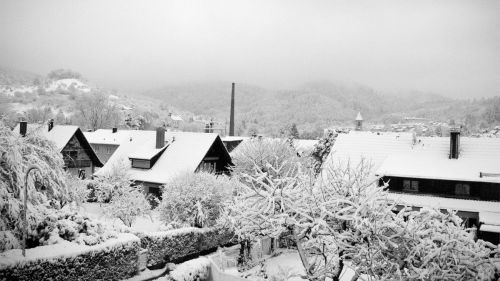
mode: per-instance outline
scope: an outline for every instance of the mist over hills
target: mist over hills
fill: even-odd
[[[443,122],[447,122],[452,119],[460,123],[467,124],[472,127],[485,127],[500,123],[500,97],[473,100],[453,99],[436,94],[416,91],[403,93],[389,94],[380,92],[368,86],[352,83],[334,82],[322,80],[306,83],[293,89],[268,89],[254,85],[242,83],[236,83],[236,130],[238,135],[246,135],[256,133],[274,136],[279,135],[281,130],[294,123],[304,137],[316,137],[321,135],[324,128],[335,126],[350,126],[359,110],[368,124],[385,124],[401,122],[404,117],[420,117]],[[171,85],[138,93],[124,93],[108,91],[123,98],[120,100],[128,106],[139,105],[142,116],[146,111],[159,118],[171,112],[182,115],[185,120],[192,120],[194,116],[201,116],[206,120],[213,119],[223,124],[229,120],[231,82],[196,82]],[[63,95],[53,95],[47,92],[36,101],[29,96],[29,91],[36,91],[37,84],[46,83],[50,76],[67,75],[77,75],[81,81],[80,73],[54,71],[44,76],[25,71],[0,67],[0,85],[5,89],[11,88],[11,96],[16,91],[28,91],[22,95],[24,102],[17,104],[18,108],[40,107],[44,102],[56,103],[58,108],[62,107],[67,112],[71,111],[73,100],[67,94],[68,89],[64,88]],[[162,120],[156,120],[153,124],[161,124]],[[89,81],[83,80],[85,85],[91,85]]]
[[[324,127],[350,125],[359,110],[368,123],[384,123],[399,122],[405,117],[420,117],[445,122],[453,119],[459,122],[464,122],[467,116],[480,121],[490,99],[474,101],[454,99],[431,93],[425,93],[416,91],[394,95],[385,94],[363,85],[324,81],[314,81],[289,90],[272,90],[248,84],[236,84],[236,125],[238,134],[246,134],[250,131],[270,135],[276,135],[280,129],[293,123],[297,124],[300,132],[317,135]],[[188,109],[196,114],[205,114],[227,121],[229,114],[231,82],[208,82],[174,85],[144,92],[143,95],[154,97],[177,107]]]

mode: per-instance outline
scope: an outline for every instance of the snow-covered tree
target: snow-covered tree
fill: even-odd
[[[109,100],[108,95],[102,92],[97,91],[92,93],[83,95],[80,96],[77,101],[76,106],[77,113],[82,127],[94,130],[101,128],[109,127],[118,125],[120,122],[121,114],[116,105]]]
[[[92,195],[93,199],[99,202],[104,203],[109,203],[115,195],[119,193],[123,189],[130,186],[133,182],[131,181],[126,168],[128,165],[127,160],[123,159],[122,161],[117,161],[111,168],[109,172],[105,175],[100,176],[89,182],[93,190]]]
[[[221,216],[223,204],[230,198],[232,187],[240,184],[236,181],[222,175],[218,176],[213,174],[202,172],[197,173],[188,173],[181,175],[170,182],[163,187],[163,191],[166,195],[162,197],[161,202],[157,208],[160,214],[160,219],[167,224],[174,226],[184,226],[207,227],[215,226]]]
[[[498,255],[496,247],[482,241],[475,242],[469,232],[460,226],[460,219],[452,212],[443,214],[438,210],[404,211],[396,212],[396,203],[389,200],[383,186],[379,186],[377,178],[370,177],[370,164],[362,160],[358,165],[352,166],[348,163],[323,171],[318,180],[301,171],[301,165],[296,163],[299,173],[289,163],[283,162],[278,165],[268,162],[266,171],[262,171],[256,163],[254,174],[241,174],[246,184],[235,191],[235,197],[229,206],[229,217],[238,236],[250,239],[263,235],[274,237],[290,234],[295,242],[309,280],[322,280],[326,277],[336,279],[342,270],[344,264],[349,263],[359,275],[365,275],[377,280],[392,279],[412,280],[417,279],[451,279],[455,278],[488,280],[495,274],[494,257]]]
[[[105,211],[107,215],[111,217],[120,219],[126,226],[131,227],[134,221],[139,217],[147,216],[151,214],[151,206],[145,195],[142,190],[142,186],[127,186],[122,188],[114,195],[109,203],[105,207]]]
[[[26,179],[28,186],[27,208],[26,212],[28,221],[27,236],[27,247],[33,247],[49,243],[54,243],[61,239],[76,239],[84,236],[93,241],[101,241],[109,237],[100,230],[104,229],[92,223],[87,219],[81,218],[73,211],[68,208],[70,202],[75,200],[82,202],[85,196],[85,186],[71,180],[63,168],[64,162],[60,153],[53,143],[35,132],[29,132],[26,137],[22,137],[12,131],[0,121],[0,214],[0,252],[14,248],[19,248],[22,242],[23,224],[22,216],[23,212],[24,190]],[[36,167],[26,176],[26,172],[32,167]],[[94,243],[89,240],[81,243]],[[66,231],[73,234],[65,235]],[[67,223],[62,221],[70,220]]]
[[[296,162],[304,162],[303,158],[298,157],[296,150],[290,144],[289,140],[262,138],[254,138],[244,142],[233,152],[232,159],[234,164],[233,173],[235,175],[255,175],[255,173],[265,172],[269,171],[268,166],[269,163],[276,167],[280,166],[283,164],[297,172]]]
[[[326,161],[329,154],[338,134],[337,132],[332,131],[328,131],[326,135],[318,141],[319,142],[315,145],[311,155],[314,161],[313,164],[314,173],[319,174],[322,166],[325,161]]]

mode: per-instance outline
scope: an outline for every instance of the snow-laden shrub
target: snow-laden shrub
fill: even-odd
[[[108,174],[100,176],[89,182],[92,189],[92,195],[96,201],[103,203],[108,203],[112,200],[114,196],[120,193],[122,189],[129,187],[132,183],[127,173],[126,167],[127,163],[124,161],[119,161],[117,164],[113,165]]]
[[[123,187],[115,193],[111,200],[105,207],[105,211],[108,216],[111,217],[120,219],[126,226],[131,227],[133,222],[135,221],[137,217],[146,216],[151,214],[151,206],[145,195],[142,191],[142,186],[127,186]]]
[[[56,209],[65,204],[70,200],[68,189],[66,183],[66,174],[63,168],[64,163],[62,157],[53,143],[33,132],[24,137],[19,136],[0,122],[0,231],[7,231],[11,233],[10,238],[20,239],[22,235],[23,222],[20,218],[22,213],[25,181],[24,177],[27,170],[31,165],[35,165],[39,168],[32,171],[28,179],[28,209],[27,216],[30,229],[37,225],[42,219],[46,209]],[[10,241],[8,245],[18,245],[17,241]],[[7,248],[0,248],[1,252]],[[2,243],[0,246],[8,244]]]
[[[240,184],[236,181],[231,179],[226,176],[219,176],[209,173],[201,172],[199,173],[186,173],[176,178],[164,186],[162,199],[157,209],[160,215],[160,219],[167,224],[182,226],[209,227],[216,225],[217,221],[221,215],[223,205],[230,197],[233,186]]]
[[[89,186],[90,180],[83,180],[71,174],[68,174],[66,182],[68,187],[68,190],[70,201],[75,202],[79,207],[83,203],[87,202],[89,198],[90,191]]]
[[[106,227],[99,222],[93,221],[87,217],[66,208],[57,212],[52,211],[45,214],[45,218],[37,225],[35,229],[30,232],[28,238],[28,243],[34,246],[55,244],[63,240],[74,242],[79,244],[92,245],[98,244],[105,241],[110,238],[116,237],[116,233],[107,229]]]
[[[193,259],[185,262],[175,267],[175,269],[169,273],[169,275],[173,281],[201,281],[206,280],[209,276],[210,268],[211,264],[209,259],[205,257],[198,257],[200,258]]]

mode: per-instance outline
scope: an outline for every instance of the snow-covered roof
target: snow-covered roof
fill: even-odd
[[[102,167],[102,163],[88,141],[83,133],[78,126],[70,125],[55,125],[49,132],[47,124],[27,124],[27,134],[34,133],[39,134],[45,137],[49,140],[55,143],[57,149],[61,152],[66,146],[73,136],[76,136],[80,143],[84,148],[90,158],[97,167]],[[14,129],[14,132],[19,133],[20,131],[20,126],[18,123]]]
[[[411,145],[412,141],[412,134],[408,133],[390,133],[383,132],[377,133],[358,131],[351,131],[346,134],[339,134],[336,139],[334,144],[324,166],[327,167],[334,166],[340,163],[344,163],[348,162],[355,164],[359,163],[363,159],[369,161],[373,166],[374,170],[378,169],[388,155],[407,151]]]
[[[500,182],[500,177],[480,177],[480,172],[487,173],[500,173],[500,140],[489,138],[478,138],[460,137],[460,153],[458,159],[449,159],[449,137],[415,137],[410,133],[377,133],[353,131],[347,134],[339,134],[324,167],[334,166],[348,161],[354,165],[364,159],[372,163],[372,172],[380,176],[393,176],[466,181]]]
[[[170,116],[172,120],[177,121],[183,121],[182,117],[179,115],[173,115],[173,114]]]
[[[119,145],[127,139],[131,137],[129,130],[118,130],[114,134],[111,129],[99,129],[93,132],[84,132],[85,137],[88,139],[89,143],[94,144],[108,144]]]
[[[463,181],[486,182],[496,182],[500,183],[500,177],[480,177],[480,172],[485,172],[500,173],[500,158],[494,159],[486,159],[479,157],[474,159],[469,158],[449,159],[440,155],[435,155],[421,154],[416,152],[397,155],[390,155],[387,158],[376,172],[377,175],[386,176],[404,177]]]
[[[159,148],[143,146],[141,146],[136,150],[132,152],[128,155],[128,158],[132,159],[150,159],[156,156],[164,150],[166,149],[166,146]]]
[[[240,141],[242,141],[250,138],[251,137],[235,136],[226,136],[221,138],[223,142]]]
[[[132,168],[128,161],[128,174],[132,180],[164,184],[176,176],[185,172],[195,172],[201,162],[211,147],[218,140],[218,135],[211,133],[175,132],[165,132],[165,139],[169,144],[151,169],[144,169]],[[122,130],[121,132],[127,136],[123,138],[119,146],[104,166],[95,174],[99,176],[108,175],[114,168],[132,155],[136,154],[138,150],[151,148],[151,151],[155,149],[156,141],[156,131]],[[107,130],[107,134],[112,134],[111,130]],[[220,144],[225,151],[221,141]]]
[[[298,139],[297,139],[294,139],[293,142],[295,148],[300,155],[303,155],[308,154],[312,152],[315,146],[319,141],[319,140]]]
[[[55,125],[49,132],[46,124],[28,124],[27,129],[27,133],[36,133],[41,135],[45,137],[51,141],[55,143],[60,152],[66,145],[73,136],[78,129],[78,126],[68,125]],[[14,129],[14,132],[19,133],[20,131],[20,126],[18,123]]]

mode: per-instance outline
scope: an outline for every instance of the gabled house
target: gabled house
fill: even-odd
[[[14,132],[17,132],[22,135],[31,134],[39,134],[54,142],[57,148],[62,155],[65,164],[64,168],[72,174],[81,178],[89,177],[93,175],[97,167],[102,167],[103,165],[99,158],[91,146],[78,126],[66,125],[54,125],[52,119],[47,125],[39,124],[28,124],[25,122],[21,122],[14,128]]]
[[[106,164],[109,159],[124,140],[129,137],[129,131],[119,131],[117,127],[110,129],[99,129],[93,132],[84,132],[84,134],[101,161]]]
[[[418,208],[426,206],[446,210],[450,209],[458,211],[458,215],[463,219],[465,227],[477,227],[479,238],[498,244],[500,239],[500,139],[460,137],[460,132],[457,127],[448,137],[417,137],[410,133],[378,133],[354,131],[347,134],[339,134],[323,169],[333,168],[348,163],[353,167],[362,161],[367,161],[371,166],[371,175],[380,177],[381,181],[389,183],[389,196],[400,203],[400,208],[404,205],[411,206]]]
[[[118,147],[104,166],[97,172],[95,176],[103,176],[113,173],[115,168],[125,169],[131,180],[144,186],[145,192],[160,195],[160,186],[164,185],[175,177],[184,173],[193,173],[199,171],[207,171],[220,174],[229,172],[229,168],[232,164],[231,158],[218,135],[209,133],[177,132],[166,132],[162,127],[154,131],[128,130],[121,130],[122,135]],[[113,139],[116,143],[117,138],[111,130],[97,130],[95,134],[99,137],[101,142],[109,142]],[[89,137],[93,142],[95,137]],[[88,136],[94,134],[89,131]]]

